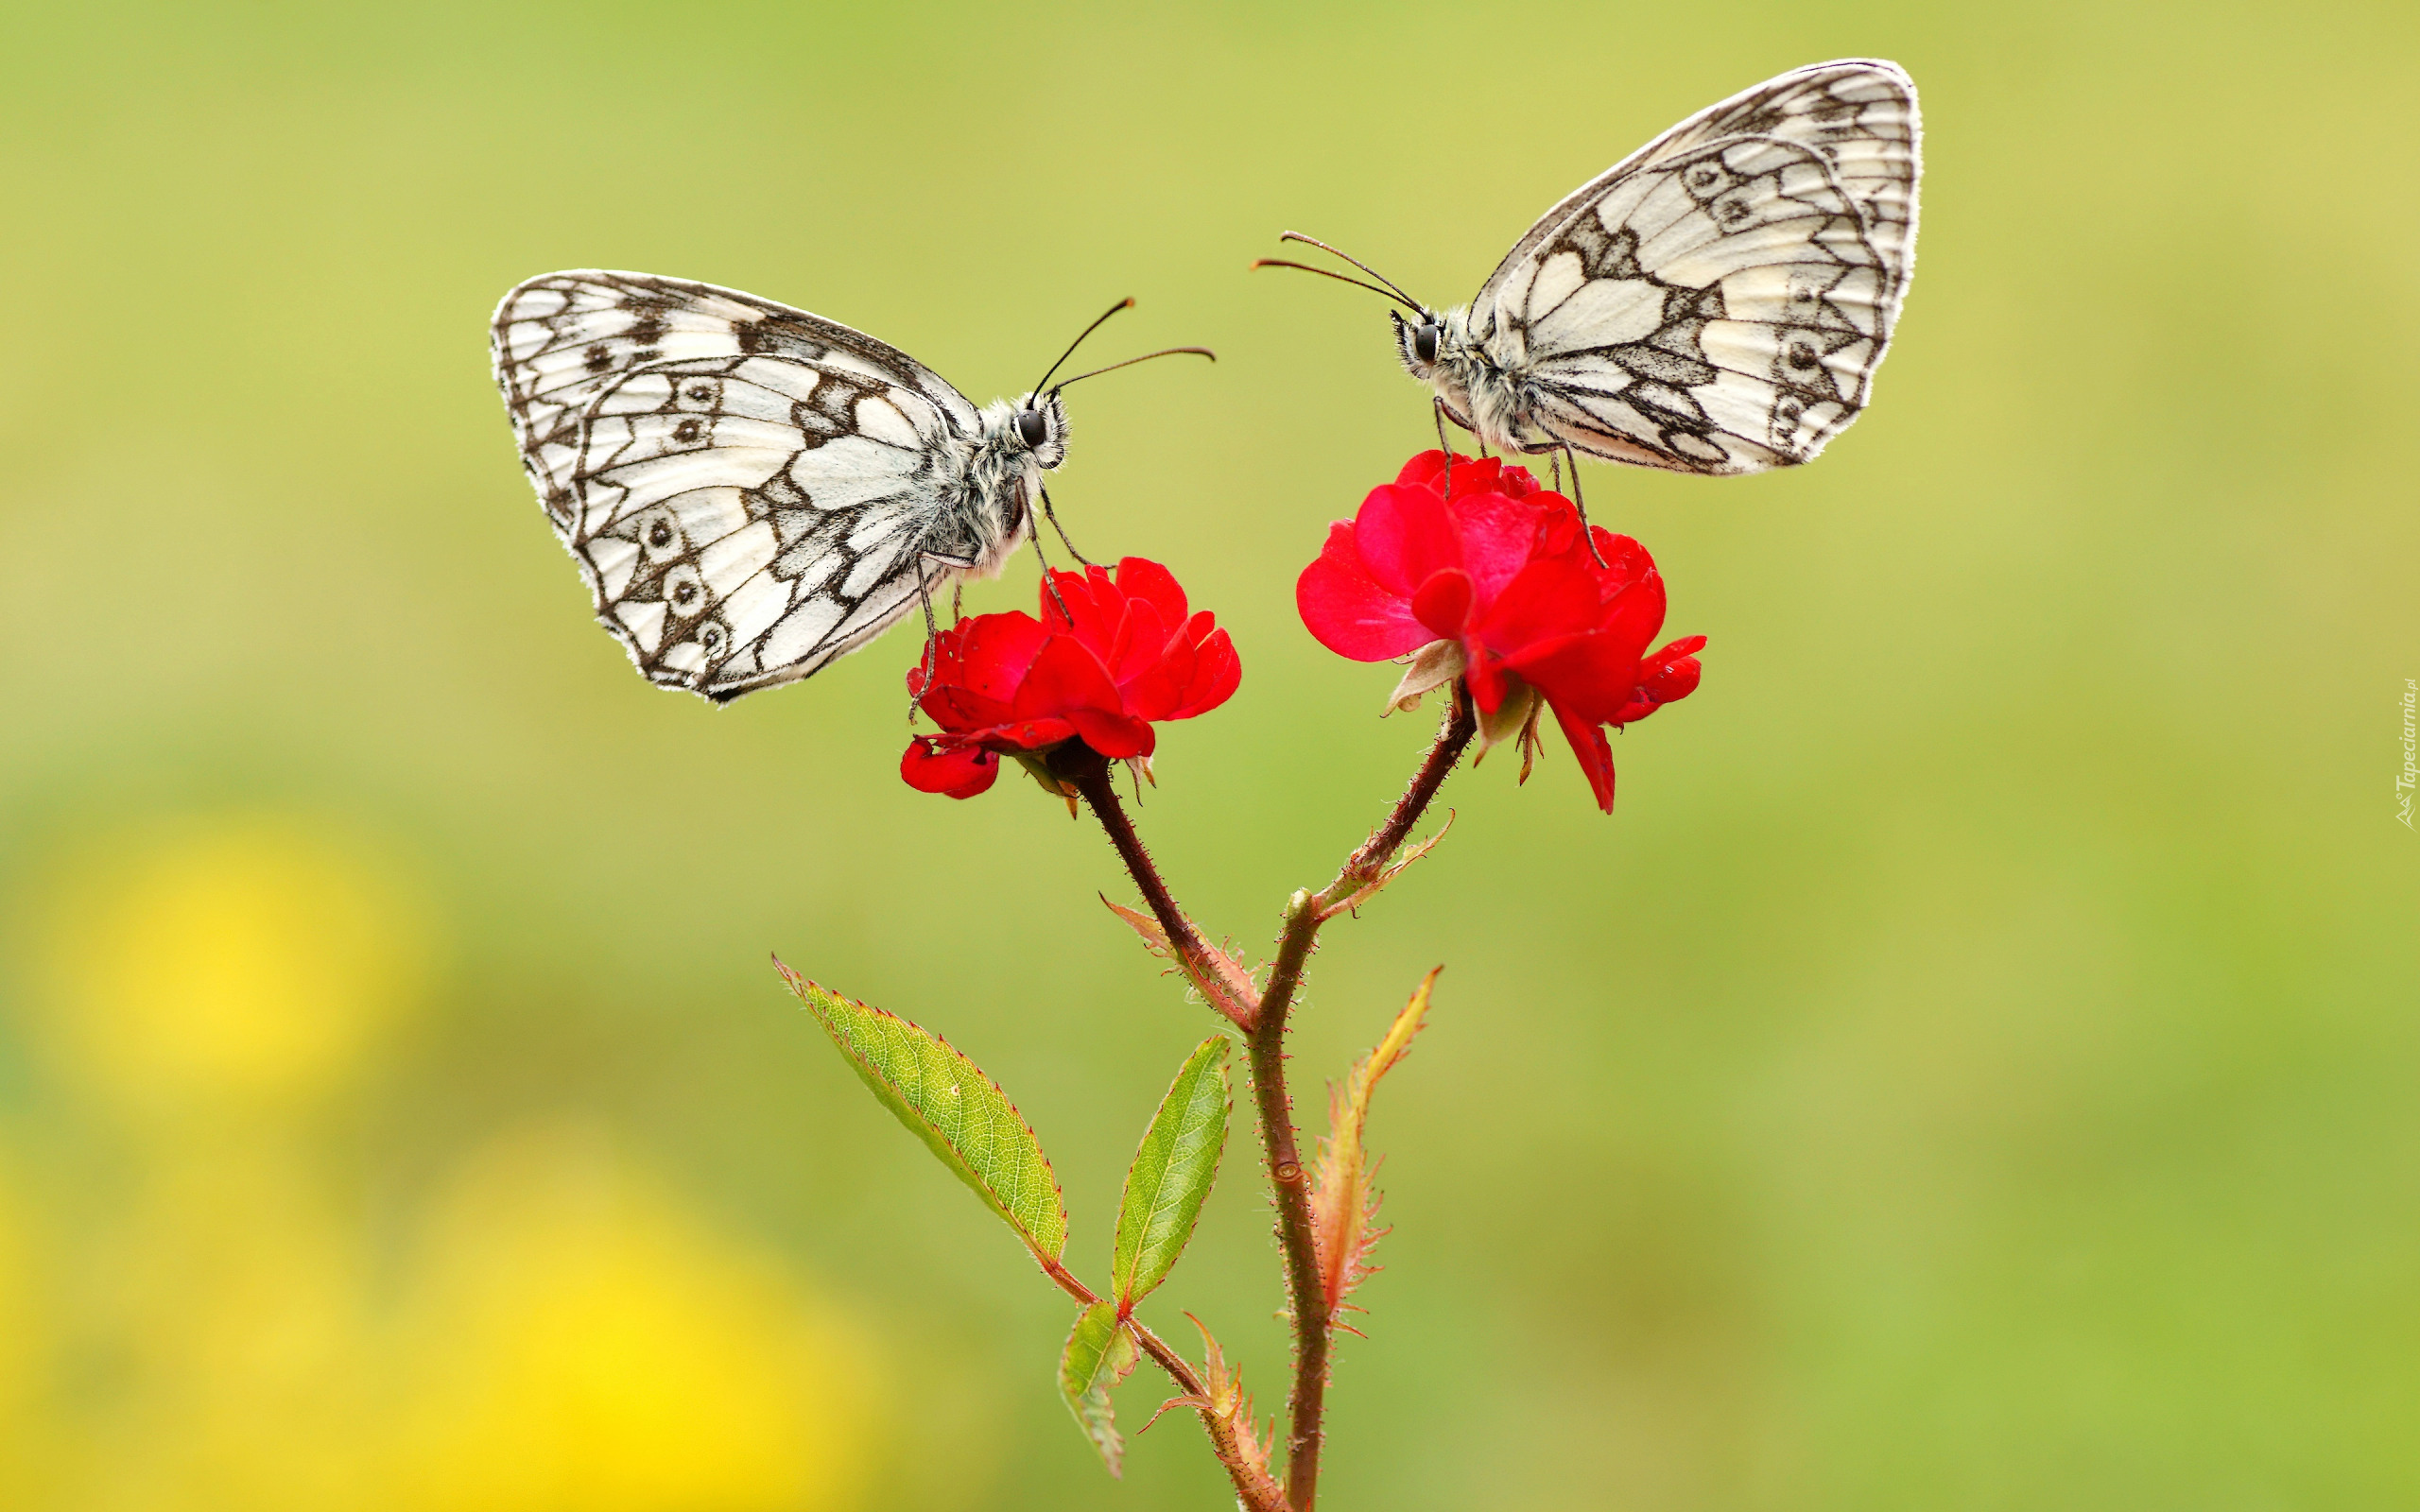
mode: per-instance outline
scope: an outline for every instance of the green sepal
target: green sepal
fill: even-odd
[[[1119,1306],[1127,1311],[1165,1280],[1189,1241],[1215,1179],[1228,1128],[1230,1093],[1226,1063],[1233,1044],[1224,1035],[1213,1035],[1193,1051],[1177,1074],[1157,1110],[1129,1170],[1116,1228],[1112,1288]]]
[[[776,958],[774,963],[794,994],[804,1003],[875,1096],[1011,1227],[1046,1268],[1055,1269],[1063,1250],[1068,1222],[1056,1177],[1034,1134],[999,1087],[946,1041],[904,1018],[838,995],[795,973]]]
[[[1063,1349],[1059,1376],[1060,1392],[1081,1428],[1094,1444],[1114,1478],[1122,1475],[1123,1440],[1115,1426],[1111,1391],[1133,1370],[1139,1357],[1139,1343],[1113,1302],[1101,1299],[1087,1306],[1079,1315]]]

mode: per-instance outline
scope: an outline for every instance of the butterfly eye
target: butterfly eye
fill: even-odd
[[[1047,427],[1044,416],[1037,410],[1029,408],[1019,411],[1015,420],[1020,438],[1028,449],[1039,448],[1046,438]]]
[[[1439,325],[1431,320],[1416,327],[1413,333],[1413,348],[1417,359],[1424,363],[1434,363],[1439,354],[1442,333]]]

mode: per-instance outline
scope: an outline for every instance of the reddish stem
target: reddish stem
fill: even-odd
[[[1176,902],[1139,837],[1116,792],[1109,761],[1077,739],[1053,753],[1049,763],[1052,772],[1072,783],[1097,816],[1186,971],[1203,984],[1219,980],[1208,946]]]
[[[1122,1321],[1132,1330],[1142,1350],[1159,1365],[1184,1396],[1203,1404],[1210,1401],[1209,1388],[1185,1359],[1130,1313]],[[1273,1485],[1223,1450],[1219,1455],[1227,1465],[1245,1512],[1293,1512]],[[1044,1272],[1065,1292],[1088,1308],[1101,1299],[1060,1262],[1036,1254]],[[1215,1449],[1221,1443],[1223,1426],[1209,1406],[1196,1408]]]
[[[1258,1103],[1279,1212],[1279,1234],[1287,1261],[1296,1348],[1295,1370],[1289,1405],[1288,1491],[1297,1512],[1312,1512],[1315,1503],[1334,1319],[1321,1273],[1310,1210],[1310,1181],[1297,1152],[1283,1069],[1285,1026],[1321,925],[1378,882],[1456,765],[1476,730],[1476,721],[1459,681],[1454,703],[1419,771],[1384,823],[1347,861],[1336,879],[1317,895],[1299,889],[1288,904],[1278,954],[1257,1009],[1251,1048]]]
[[[1278,1213],[1277,1231],[1285,1259],[1296,1349],[1289,1415],[1287,1494],[1294,1512],[1313,1512],[1334,1323],[1320,1268],[1310,1206],[1311,1175],[1302,1161],[1285,1076],[1284,1033],[1320,925],[1375,886],[1457,764],[1477,728],[1465,691],[1457,681],[1452,707],[1418,772],[1383,824],[1349,857],[1335,881],[1317,894],[1299,889],[1288,902],[1278,955],[1245,1036],[1267,1164]],[[1174,948],[1208,973],[1207,948],[1177,905],[1138,837],[1110,781],[1107,761],[1075,741],[1052,760],[1052,770],[1063,774],[1092,808]]]

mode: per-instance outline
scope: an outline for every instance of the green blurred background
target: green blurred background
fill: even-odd
[[[486,367],[485,317],[511,283],[560,266],[631,267],[740,285],[878,332],[982,400],[1017,389],[1105,302],[1140,297],[1096,352],[1204,341],[1222,354],[1086,386],[1058,499],[1087,550],[1159,557],[1235,631],[1246,678],[1228,708],[1167,734],[1141,823],[1199,918],[1263,952],[1287,890],[1324,880],[1409,772],[1427,721],[1374,717],[1392,675],[1321,653],[1292,617],[1290,583],[1322,532],[1429,435],[1373,299],[1245,264],[1289,226],[1337,240],[1435,302],[1463,300],[1536,212],[1683,113],[1796,63],[1867,53],[1911,69],[1928,123],[1921,271],[1873,413],[1812,469],[1725,483],[1593,470],[1596,512],[1649,542],[1672,583],[1671,633],[1711,636],[1703,692],[1619,741],[1620,810],[1599,818],[1564,749],[1522,790],[1495,762],[1453,782],[1453,837],[1320,954],[1295,1048],[1307,1108],[1435,961],[1447,963],[1431,1028],[1375,1111],[1392,1234],[1338,1370],[1325,1506],[1350,1508],[2363,1508],[2420,1504],[2420,1050],[2413,968],[2420,839],[2394,819],[2404,679],[2420,677],[2411,413],[2420,24],[2409,4],[1603,5],[507,6],[9,6],[0,53],[6,335],[0,365],[0,1502],[38,1509],[383,1508],[592,1512],[1219,1507],[1227,1494],[1190,1421],[1163,1422],[1109,1482],[1049,1383],[1069,1311],[979,1206],[879,1111],[775,982],[766,952],[945,1032],[1009,1087],[1059,1161],[1082,1271],[1103,1270],[1118,1174],[1167,1074],[1208,1026],[1093,899],[1128,893],[1100,837],[1022,782],[956,804],[897,782],[906,632],[802,685],[717,710],[647,688],[602,632],[521,476]],[[1200,1312],[1271,1405],[1284,1393],[1277,1266],[1241,1140],[1192,1254],[1147,1313],[1173,1337]],[[1027,605],[1031,557],[970,605]]]

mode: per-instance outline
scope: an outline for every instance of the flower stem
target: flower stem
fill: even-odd
[[[1321,924],[1373,892],[1461,756],[1477,728],[1466,694],[1456,684],[1453,706],[1414,779],[1379,829],[1347,859],[1335,881],[1317,893],[1298,889],[1287,904],[1278,955],[1245,1032],[1267,1167],[1278,1214],[1277,1230],[1286,1266],[1297,1357],[1290,1399],[1286,1491],[1292,1512],[1313,1512],[1333,1332],[1333,1313],[1321,1276],[1311,1210],[1311,1176],[1301,1158],[1285,1074],[1284,1030]],[[1052,763],[1095,812],[1171,944],[1202,977],[1211,971],[1207,947],[1178,907],[1136,833],[1110,780],[1108,762],[1076,742]]]
[[[1142,843],[1115,790],[1109,761],[1076,740],[1052,756],[1051,770],[1072,783],[1095,814],[1185,970],[1200,982],[1217,979],[1206,942],[1180,909]]]
[[[1279,1214],[1279,1237],[1286,1258],[1296,1348],[1295,1371],[1289,1405],[1288,1494],[1297,1512],[1313,1512],[1333,1332],[1332,1312],[1321,1275],[1310,1210],[1310,1177],[1300,1161],[1285,1081],[1283,1039],[1287,1021],[1321,925],[1376,884],[1453,769],[1477,729],[1467,698],[1458,682],[1452,708],[1414,779],[1379,829],[1350,856],[1335,880],[1318,894],[1299,889],[1288,902],[1277,957],[1256,1012],[1249,1046],[1263,1132]]]

